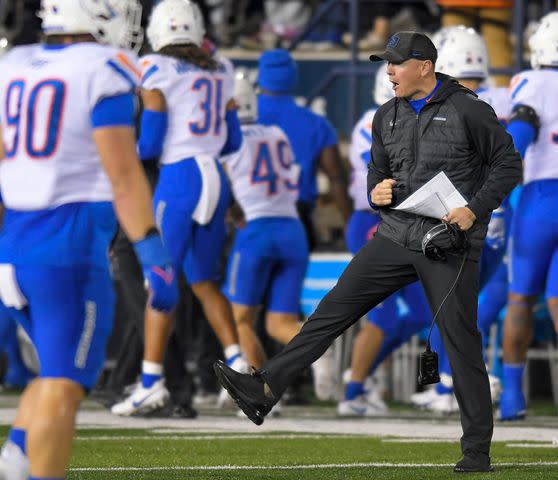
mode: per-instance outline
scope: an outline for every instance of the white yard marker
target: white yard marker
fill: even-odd
[[[436,438],[426,437],[422,438],[421,436],[416,438],[392,438],[382,439],[382,443],[408,443],[412,444],[429,443],[458,443],[458,439]]]
[[[512,448],[528,448],[526,449],[533,448],[558,448],[558,444],[550,443],[508,443],[504,446]]]
[[[454,467],[453,463],[444,464],[424,463],[350,463],[348,464],[315,464],[258,466],[248,465],[226,465],[204,466],[172,466],[150,467],[80,467],[70,468],[69,470],[75,472],[87,472],[144,471],[233,471],[244,470],[248,471],[289,470],[330,469],[373,468],[441,468]],[[556,462],[527,462],[523,463],[517,462],[495,463],[492,466],[499,467],[556,466],[558,466],[558,461]]]
[[[264,439],[271,440],[275,439],[279,440],[306,439],[333,439],[337,438],[341,439],[354,438],[378,438],[374,436],[354,435],[318,434],[259,434],[215,435],[211,434],[205,435],[170,435],[155,434],[151,435],[128,435],[112,436],[108,435],[96,436],[77,436],[74,440],[81,441],[109,441],[113,440],[117,441],[134,440],[176,440],[193,441],[216,440],[245,440]]]

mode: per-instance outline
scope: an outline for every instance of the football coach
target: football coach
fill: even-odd
[[[387,72],[396,96],[378,109],[373,122],[371,156],[368,175],[368,191],[371,205],[379,210],[382,220],[375,236],[355,255],[332,290],[324,297],[299,334],[260,370],[249,375],[236,373],[221,362],[215,363],[215,371],[220,381],[251,420],[259,425],[297,373],[310,365],[325,352],[334,339],[392,293],[417,280],[421,281],[433,312],[440,311],[436,318],[452,368],[455,393],[460,409],[463,432],[461,443],[463,457],[454,467],[455,472],[491,471],[490,448],[493,429],[493,419],[488,377],[482,355],[481,336],[477,329],[477,307],[479,288],[479,258],[491,214],[521,179],[522,163],[511,138],[499,122],[492,108],[451,77],[434,71],[438,52],[428,37],[418,32],[399,32],[390,38],[384,52],[370,57],[372,61],[388,61]],[[467,201],[468,205],[450,210],[442,221],[392,209],[442,170]],[[429,249],[429,231],[439,233],[434,250]]]

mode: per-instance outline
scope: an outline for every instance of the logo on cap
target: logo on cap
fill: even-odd
[[[395,48],[398,44],[400,39],[399,36],[395,35],[394,35],[392,36],[391,36],[387,44],[387,48]]]

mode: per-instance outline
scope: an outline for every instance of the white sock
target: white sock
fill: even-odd
[[[453,381],[452,376],[442,372],[441,374],[440,372],[440,382],[444,387],[449,388],[453,388]]]
[[[142,363],[142,373],[150,375],[157,375],[162,376],[163,372],[163,365],[159,363],[144,360]]]
[[[227,361],[232,358],[236,356],[241,354],[241,352],[239,344],[232,344],[225,348],[224,351],[225,358]]]
[[[11,441],[7,440],[3,446],[0,453],[1,460],[0,461],[0,468],[4,463],[10,466],[10,471],[6,472],[0,469],[0,474],[4,473],[9,474],[15,472],[21,472],[24,476],[28,474],[29,464],[28,458],[22,451],[19,446]],[[7,478],[11,478],[9,475]],[[20,478],[18,474],[18,478]]]

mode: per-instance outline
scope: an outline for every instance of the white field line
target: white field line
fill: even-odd
[[[534,443],[508,443],[507,442],[506,447],[515,448],[553,448],[558,449],[558,444],[554,443],[538,443],[540,444]]]
[[[99,436],[77,436],[74,440],[81,441],[106,441],[115,440],[119,441],[132,440],[177,440],[192,441],[215,440],[233,440],[276,439],[280,440],[289,439],[308,439],[337,438],[341,439],[354,438],[377,438],[376,436],[331,434],[280,434],[276,435],[262,434],[214,435],[168,435],[154,434],[152,435],[137,435],[111,436],[107,435]]]
[[[254,470],[258,471],[273,470],[290,470],[331,469],[370,468],[442,468],[453,467],[455,464],[413,463],[350,463],[348,464],[315,464],[258,466],[246,465],[226,465],[204,466],[172,466],[150,467],[80,467],[70,468],[69,470],[75,472],[94,472],[101,471],[105,472],[114,471],[217,471]],[[510,462],[508,463],[494,463],[493,465],[497,467],[558,466],[558,462]]]
[[[158,434],[154,433],[153,435],[121,435],[77,436],[74,440],[81,441],[118,441],[141,440],[171,440],[194,441],[217,440],[275,440],[310,439],[345,439],[349,438],[368,439],[377,439],[378,435],[315,434],[279,434],[275,435],[263,434],[248,434],[214,435],[210,434],[204,435],[176,435]],[[381,439],[382,443],[396,443],[409,444],[432,443],[457,443],[457,440],[443,438],[421,437],[414,438],[389,438]],[[518,448],[558,448],[558,442],[550,443],[507,443],[505,447]]]
[[[382,443],[408,443],[412,444],[417,443],[458,443],[458,439],[434,438],[429,437],[425,438],[418,437],[416,438],[392,438],[382,439]]]

